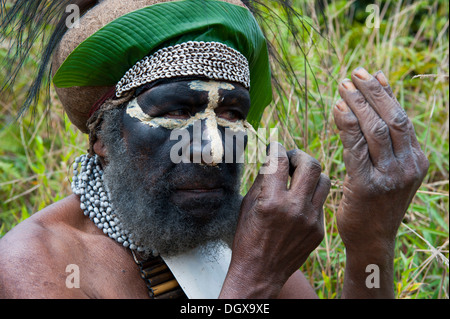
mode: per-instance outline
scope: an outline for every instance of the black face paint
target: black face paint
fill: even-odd
[[[243,122],[243,117],[247,114],[249,105],[247,90],[225,82],[196,81],[182,81],[161,85],[151,89],[139,96],[132,107],[128,106],[124,119],[123,132],[128,151],[132,154],[136,154],[141,159],[138,164],[141,171],[147,171],[146,163],[161,163],[158,171],[162,174],[184,168],[178,183],[173,190],[172,201],[182,208],[189,204],[193,214],[199,216],[209,213],[205,209],[191,205],[191,201],[223,196],[230,178],[235,181],[237,172],[234,164],[220,166],[218,170],[198,166],[174,164],[169,154],[177,141],[170,139],[171,129],[186,129],[192,138],[194,134],[193,123],[199,119],[202,123],[202,134],[208,129],[208,135],[218,134],[216,138],[202,141],[202,150],[209,143],[219,143],[223,153],[226,134],[224,126],[217,126],[217,122],[232,126],[238,126],[237,121]],[[235,118],[227,119],[220,115],[224,113],[227,115],[236,113]],[[150,183],[155,183],[159,175],[154,175]],[[213,127],[208,127],[208,121],[212,122]],[[129,111],[137,109],[139,113]],[[209,147],[214,152],[214,145]],[[203,176],[206,169],[208,176]],[[185,177],[186,181],[182,181],[181,177]],[[224,154],[220,153],[220,160]]]
[[[170,140],[171,130],[164,127],[148,125],[138,118],[130,116],[124,108],[110,118],[106,117],[101,135],[108,150],[109,165],[105,168],[104,178],[111,195],[111,200],[119,217],[128,228],[139,237],[142,244],[166,253],[172,253],[194,247],[204,241],[221,238],[229,241],[232,239],[241,201],[239,190],[242,165],[234,163],[219,163],[213,166],[193,163],[172,163],[169,152],[178,140]],[[137,99],[143,112],[152,118],[187,119],[208,108],[208,92],[193,90],[189,87],[189,81],[180,81],[157,86],[143,93]],[[224,112],[230,120],[239,120],[247,115],[249,105],[248,92],[242,87],[232,91],[220,92],[220,101],[215,109],[218,118]],[[217,127],[222,133],[222,142],[224,142],[225,127]],[[233,109],[236,119],[226,113]],[[192,135],[193,126],[189,126],[185,129]],[[200,128],[205,129],[206,124],[204,119]],[[120,131],[117,127],[117,122],[121,122]]]

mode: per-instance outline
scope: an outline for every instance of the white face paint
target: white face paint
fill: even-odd
[[[249,123],[245,120],[231,121],[218,117],[214,110],[218,107],[220,98],[219,91],[221,89],[231,90],[235,89],[234,85],[226,82],[210,81],[209,82],[197,80],[189,83],[190,89],[198,91],[204,91],[208,92],[208,104],[206,108],[203,112],[199,112],[187,119],[172,119],[161,117],[152,117],[145,113],[143,111],[139,105],[136,98],[129,103],[127,107],[126,112],[130,117],[137,118],[143,123],[153,127],[163,127],[170,130],[179,129],[184,129],[192,125],[198,120],[205,120],[206,129],[203,133],[202,139],[211,141],[211,153],[212,161],[211,165],[216,165],[222,161],[224,151],[222,141],[218,127],[218,125],[230,129],[235,132],[239,131],[246,132],[247,128],[253,129]]]

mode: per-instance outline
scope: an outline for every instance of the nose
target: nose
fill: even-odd
[[[193,123],[193,132],[191,140],[190,154],[191,158],[190,159],[192,163],[201,163],[210,166],[215,166],[223,161],[224,151],[222,136],[217,124],[215,117],[209,116],[206,119],[198,120]]]

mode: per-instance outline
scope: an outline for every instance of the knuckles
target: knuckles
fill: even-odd
[[[347,116],[345,120],[345,123],[343,129],[347,130],[345,131],[352,135],[357,136],[361,134],[361,130],[357,117],[352,114],[353,113],[347,113],[352,116]]]
[[[407,173],[406,173],[404,178],[407,185],[414,185],[419,184],[422,182],[426,175],[428,171],[429,167],[429,161],[426,157],[424,153],[420,150],[416,156],[415,155],[415,160],[413,165],[410,165],[410,168]]]
[[[387,95],[384,89],[381,85],[376,78],[372,77],[370,81],[367,81],[365,86],[364,87],[365,90],[370,91],[370,94],[373,100],[373,103],[385,103]],[[362,84],[358,85],[361,86]]]
[[[306,211],[308,210],[308,208],[305,201],[300,199],[297,197],[293,196],[289,196],[284,202],[285,202],[286,210],[285,210],[287,214],[291,215],[297,219],[297,215],[300,216]]]
[[[391,120],[389,124],[390,128],[391,128],[398,131],[405,132],[406,135],[408,133],[406,133],[409,129],[410,125],[410,121],[406,113],[398,111],[393,115]]]
[[[362,93],[358,91],[356,91],[349,94],[349,96],[352,100],[353,98],[353,104],[358,106],[360,108],[364,108],[369,107],[369,105],[366,99]]]
[[[316,159],[310,156],[309,156],[304,165],[305,169],[309,172],[310,172],[311,176],[315,177],[316,178],[320,177],[321,171],[322,173],[322,168],[320,162]]]
[[[415,185],[422,182],[426,175],[428,171],[430,163],[428,159],[422,150],[413,147],[410,152],[400,158],[397,159],[396,166],[399,168],[395,170],[399,179],[403,181],[404,185],[407,187],[411,185]]]
[[[283,157],[278,157],[278,164],[277,162],[278,167],[277,170],[283,170],[281,171],[289,170],[290,163],[288,157],[286,156],[281,156]]]
[[[280,212],[283,213],[287,210],[286,203],[283,203],[283,200],[280,199],[281,196],[267,196],[261,197],[261,196],[256,199],[255,212],[263,217],[266,215],[270,215],[275,214]]]
[[[428,172],[429,164],[428,160],[420,149],[417,155],[413,150],[413,153],[408,155],[408,158],[404,157],[400,160],[398,159],[387,164],[387,166],[379,173],[378,177],[372,177],[366,176],[366,183],[369,187],[371,196],[377,196],[389,194],[401,191],[406,191],[406,193],[415,192],[419,187]]]
[[[318,246],[322,241],[325,235],[325,231],[324,226],[320,219],[316,221],[313,228],[314,232],[314,236],[315,242],[314,246]],[[323,214],[322,210],[320,213]]]
[[[291,191],[291,189],[281,189],[274,182],[274,185],[266,184],[261,184],[261,191],[254,197],[248,197],[244,198],[245,205],[249,209],[241,212],[247,216],[250,220],[255,220],[257,225],[269,225],[273,228],[284,230],[294,236],[299,236],[301,233],[308,237],[311,243],[319,244],[322,240],[324,235],[323,222],[323,207],[319,208],[315,207],[310,199],[298,192]],[[290,166],[301,171],[305,178],[302,182],[308,184],[317,186],[320,181],[322,183],[321,187],[331,187],[331,182],[328,177],[322,174],[322,167],[318,160],[299,150],[288,151],[288,156],[282,156],[277,158],[278,164],[277,172],[289,170]],[[273,178],[269,178],[261,183],[269,183],[273,182]]]
[[[375,139],[380,140],[384,140],[388,138],[389,138],[389,128],[383,120],[379,119],[375,120],[374,119],[370,126],[369,132]]]
[[[418,159],[420,175],[420,178],[423,179],[426,175],[430,166],[430,163],[428,159],[422,151],[421,151]]]
[[[299,169],[308,171],[311,177],[315,178],[319,178],[322,171],[321,165],[319,161],[313,157],[303,152],[298,149],[293,149],[295,150],[289,151],[290,157],[290,161],[284,164],[291,168]],[[285,167],[282,168],[285,169]],[[292,174],[292,169],[291,172]]]
[[[322,208],[318,209],[314,208],[311,202],[300,199],[286,192],[285,196],[271,197],[261,198],[257,200],[257,204],[253,207],[257,217],[266,220],[271,220],[280,225],[285,225],[288,227],[295,225],[301,226],[303,231],[315,234],[317,233],[322,236],[323,228],[321,214],[323,214]]]

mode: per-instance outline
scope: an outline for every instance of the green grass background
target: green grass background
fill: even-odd
[[[429,172],[410,206],[399,230],[396,246],[395,271],[395,292],[397,298],[422,298],[433,299],[448,298],[449,192],[449,49],[448,26],[449,3],[441,1],[324,1],[323,16],[316,1],[293,1],[293,5],[302,13],[304,18],[293,21],[304,25],[303,32],[296,34],[302,50],[288,41],[280,41],[288,31],[282,26],[268,39],[284,57],[290,59],[300,81],[296,87],[283,74],[281,69],[273,69],[274,73],[280,75],[280,87],[286,94],[276,94],[274,101],[265,111],[261,127],[278,128],[279,138],[288,149],[299,147],[322,162],[324,172],[331,177],[333,185],[325,207],[326,237],[301,268],[321,298],[339,298],[342,291],[345,261],[345,250],[337,231],[335,216],[341,195],[341,186],[346,171],[341,157],[343,149],[333,122],[332,109],[338,98],[337,85],[341,79],[348,77],[354,68],[362,66],[373,73],[381,69],[388,78],[396,96],[413,121],[419,141],[430,161]],[[32,214],[70,194],[71,165],[75,157],[86,152],[88,145],[87,137],[76,130],[67,118],[55,93],[51,91],[51,108],[46,108],[43,102],[39,103],[35,113],[29,113],[18,121],[14,121],[19,107],[18,103],[26,92],[27,86],[39,60],[33,52],[26,63],[26,67],[18,79],[16,97],[4,94],[0,98],[0,237]],[[374,3],[380,8],[380,28],[371,28],[366,24],[368,17],[367,6]],[[257,173],[256,165],[248,165],[243,176],[243,194],[250,187]],[[7,43],[0,43],[0,61],[7,53]],[[284,19],[284,14],[278,7],[271,7]]]

